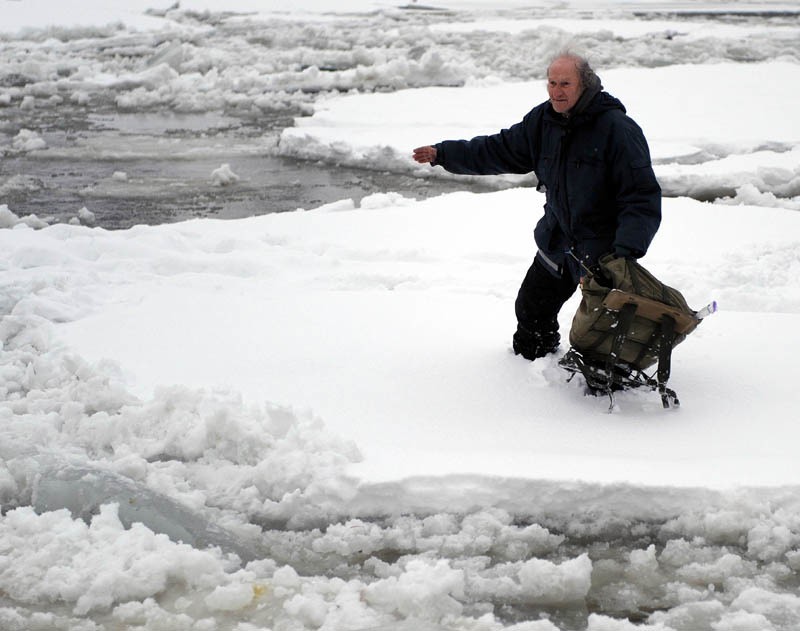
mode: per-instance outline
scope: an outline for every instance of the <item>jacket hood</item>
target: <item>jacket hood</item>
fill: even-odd
[[[576,117],[582,113],[589,115],[593,115],[617,108],[626,114],[626,109],[620,100],[606,92],[602,91],[598,91],[589,101],[586,105],[585,110],[575,112]],[[576,110],[578,105],[576,103]]]
[[[550,118],[563,125],[575,126],[592,119],[604,112],[617,109],[626,114],[626,109],[619,99],[602,90],[602,86],[597,86],[585,90],[571,111],[568,117],[560,115],[553,110],[552,105],[548,102],[547,112]]]

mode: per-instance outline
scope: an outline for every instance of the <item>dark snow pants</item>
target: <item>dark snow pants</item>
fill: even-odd
[[[562,306],[573,294],[577,285],[568,270],[562,270],[561,276],[555,276],[547,270],[541,262],[536,258],[527,273],[519,290],[515,305],[518,326],[513,338],[513,348],[515,353],[531,360],[544,356],[557,350],[560,342],[559,327],[557,316]]]

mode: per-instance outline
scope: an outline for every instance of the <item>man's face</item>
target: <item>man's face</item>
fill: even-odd
[[[561,114],[567,113],[574,107],[582,92],[579,75],[574,60],[567,58],[561,58],[554,61],[549,68],[547,86],[551,104],[554,110]]]

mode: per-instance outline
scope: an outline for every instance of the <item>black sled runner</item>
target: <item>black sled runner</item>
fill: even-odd
[[[582,300],[573,319],[569,337],[571,348],[559,361],[559,365],[570,373],[568,381],[580,372],[593,394],[608,394],[611,411],[614,405],[614,392],[640,387],[659,392],[664,408],[679,407],[678,395],[666,385],[670,377],[672,349],[696,328],[705,316],[717,310],[715,301],[700,311],[691,310],[680,292],[662,283],[636,261],[607,255],[600,260],[596,269],[585,276],[581,284]],[[654,367],[655,371],[649,376],[645,371]]]

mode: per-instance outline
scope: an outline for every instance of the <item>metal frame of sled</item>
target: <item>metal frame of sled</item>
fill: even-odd
[[[569,381],[578,373],[582,374],[589,388],[595,392],[606,393],[610,400],[609,412],[614,408],[614,391],[643,387],[659,392],[663,408],[679,407],[680,403],[675,391],[666,386],[671,370],[671,355],[676,336],[689,334],[699,323],[700,319],[661,302],[613,288],[604,299],[601,308],[613,318],[614,324],[602,333],[595,346],[611,338],[611,351],[606,355],[588,348],[580,349],[573,347],[559,360],[559,365],[570,373]],[[620,359],[620,351],[630,333],[636,317],[643,318],[655,324],[653,332],[643,344],[640,355],[633,364]],[[654,375],[648,375],[637,366],[648,352],[657,356],[657,367]]]

